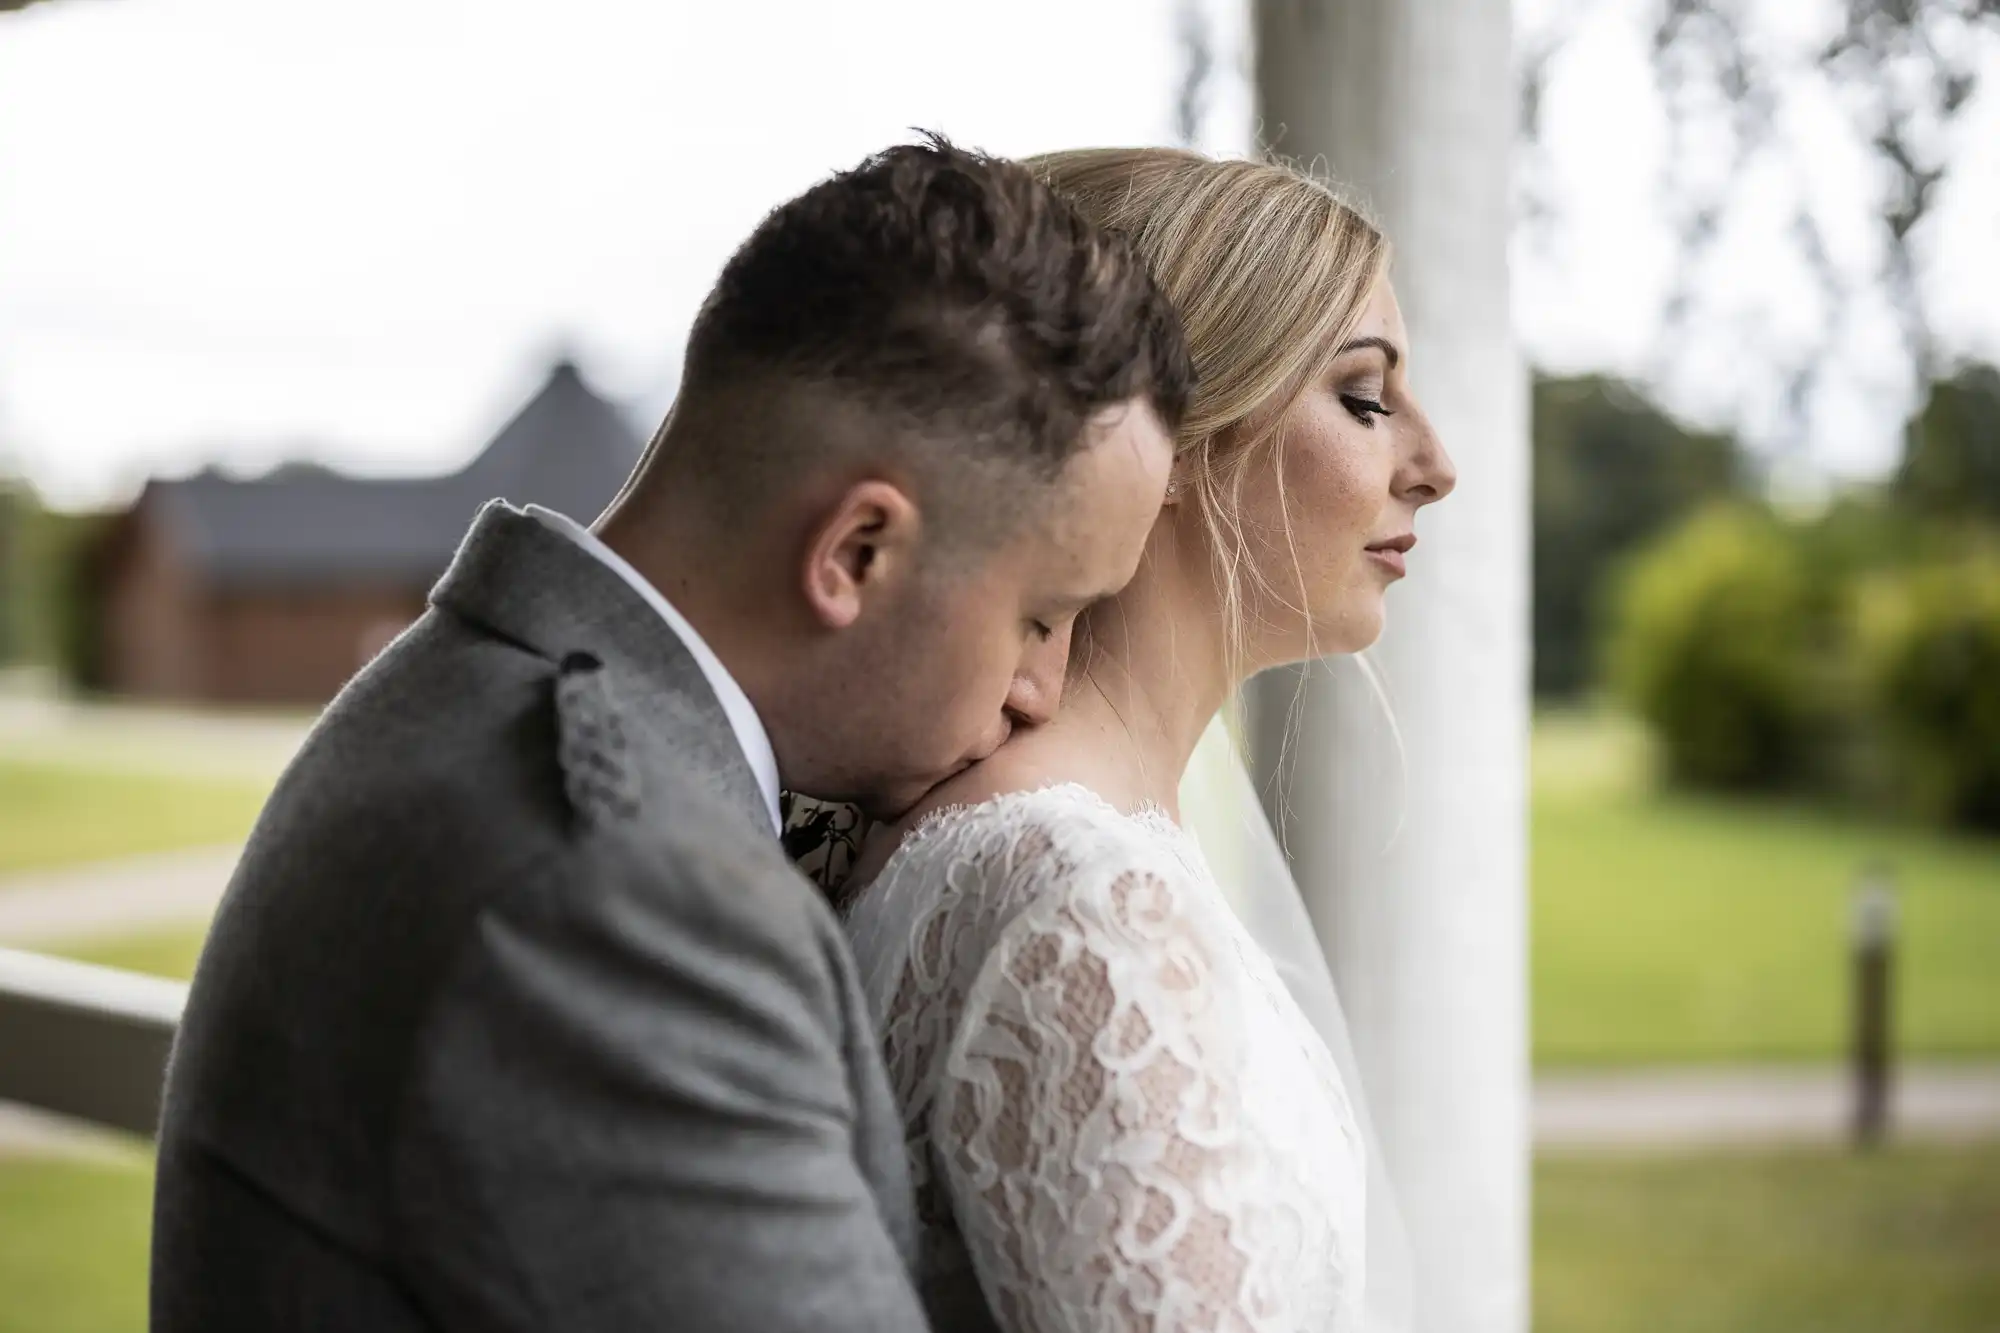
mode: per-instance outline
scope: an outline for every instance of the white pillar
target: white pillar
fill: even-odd
[[[1416,1267],[1418,1326],[1426,1333],[1520,1333],[1528,1327],[1528,1061],[1526,1011],[1526,776],[1528,725],[1528,463],[1525,380],[1511,337],[1508,291],[1509,161],[1517,118],[1508,3],[1494,0],[1254,0],[1261,136],[1292,159],[1320,160],[1379,216],[1396,249],[1393,276],[1410,331],[1412,382],[1460,469],[1457,494],[1421,515],[1410,580],[1389,593],[1389,631],[1370,655],[1388,685],[1402,748],[1352,661],[1309,671],[1288,793],[1279,796],[1295,867],[1342,990],[1380,1135],[1398,1186]],[[1299,676],[1280,672],[1256,683],[1260,776],[1270,776]]]

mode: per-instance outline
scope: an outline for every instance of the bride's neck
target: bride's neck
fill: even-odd
[[[1224,628],[1211,598],[1204,598],[1176,552],[1170,532],[1151,549],[1139,573],[1123,592],[1092,610],[1078,632],[1088,635],[1089,654],[1087,669],[1068,685],[1060,714],[1048,727],[1050,739],[1088,753],[1102,783],[1120,788],[1103,794],[1119,805],[1155,804],[1177,819],[1179,784],[1202,735],[1233,687],[1225,665]]]

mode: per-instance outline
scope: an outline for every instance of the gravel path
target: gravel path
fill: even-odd
[[[1853,1096],[1845,1069],[1821,1066],[1638,1070],[1603,1074],[1546,1074],[1535,1080],[1534,1133],[1539,1146],[1560,1149],[1659,1149],[1723,1146],[1830,1144],[1847,1140]],[[1892,1089],[1889,1135],[1893,1139],[1945,1141],[2000,1137],[2000,1062],[1905,1065]]]

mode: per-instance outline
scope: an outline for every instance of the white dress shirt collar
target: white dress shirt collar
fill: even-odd
[[[540,506],[528,505],[525,512],[551,530],[565,536],[618,575],[639,594],[667,624],[690,653],[723,708],[739,746],[765,798],[774,831],[783,831],[779,805],[779,777],[774,749],[752,702],[691,624],[647,579],[587,528],[567,516]]]

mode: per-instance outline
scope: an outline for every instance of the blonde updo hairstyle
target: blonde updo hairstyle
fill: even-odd
[[[1199,508],[1223,601],[1231,675],[1241,678],[1249,598],[1305,616],[1303,574],[1296,594],[1275,587],[1254,559],[1242,516],[1243,485],[1258,467],[1276,467],[1284,416],[1351,334],[1388,267],[1390,246],[1378,228],[1322,181],[1286,162],[1213,158],[1179,148],[1103,148],[1048,153],[1027,159],[1027,165],[1093,222],[1127,235],[1178,311],[1197,376],[1196,390],[1175,439],[1175,493]],[[1289,503],[1285,503],[1285,548],[1292,548]]]

